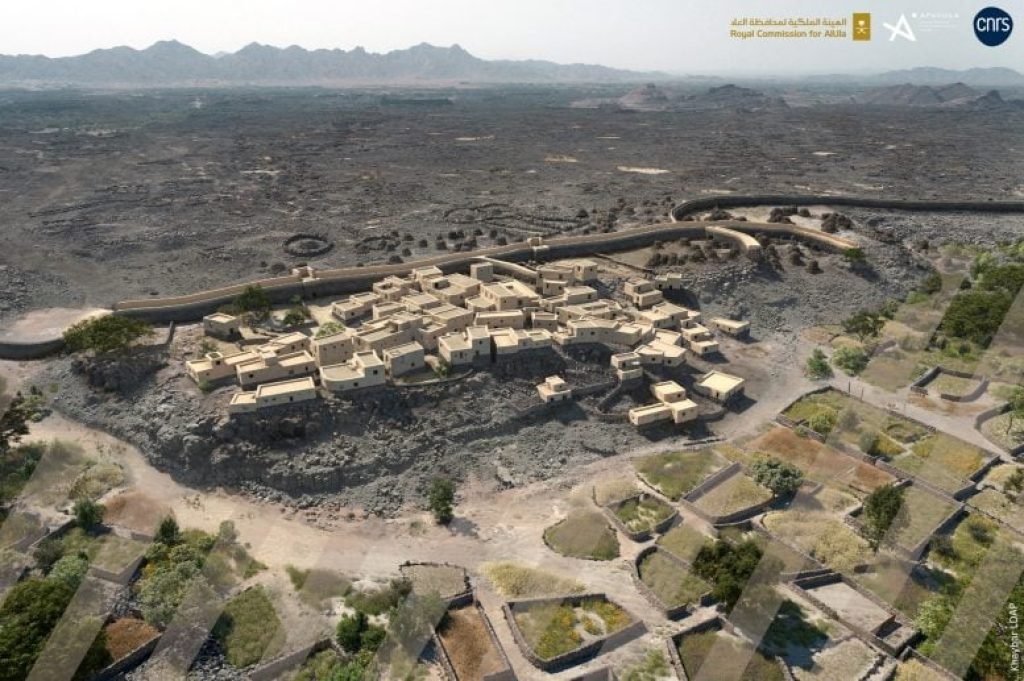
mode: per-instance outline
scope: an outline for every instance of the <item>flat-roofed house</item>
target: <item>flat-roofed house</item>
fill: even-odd
[[[425,356],[424,347],[417,342],[413,341],[405,344],[385,349],[383,353],[383,360],[387,373],[393,377],[419,370],[425,368]]]
[[[360,351],[355,353],[349,361],[343,364],[332,365],[320,368],[321,383],[328,390],[332,392],[345,392],[384,384],[386,380],[386,370],[383,362],[374,351]]]
[[[383,302],[373,305],[371,319],[377,321],[385,319],[398,313],[406,311],[406,307],[398,301],[390,301],[388,302]]]
[[[462,333],[450,333],[441,336],[438,340],[438,351],[441,358],[448,364],[453,367],[472,363],[474,356],[474,352],[473,348]]]
[[[630,299],[634,306],[641,309],[649,307],[663,300],[663,294],[654,285],[650,280],[638,278],[634,278],[627,281],[624,286],[624,292]]]
[[[546,377],[545,381],[536,386],[539,395],[544,403],[551,403],[565,401],[571,399],[572,391],[567,382],[558,375]]]
[[[441,305],[443,301],[430,293],[425,293],[406,294],[400,301],[410,313],[424,313],[430,309]]]
[[[380,281],[374,283],[372,289],[383,301],[392,302],[396,302],[406,295],[412,290],[413,284],[412,280],[391,275]]]
[[[470,277],[482,283],[490,283],[494,278],[494,267],[492,263],[488,262],[479,262],[470,264]]]
[[[674,381],[668,380],[652,384],[650,388],[652,394],[656,400],[665,403],[680,401],[686,398],[686,390]]]
[[[654,287],[661,291],[674,290],[684,290],[683,277],[681,273],[671,272],[669,273],[655,275],[654,282]]]
[[[695,325],[681,329],[681,334],[687,343],[712,339],[712,336],[709,329],[700,324],[693,324]]]
[[[597,279],[598,271],[598,265],[595,261],[588,259],[583,258],[563,261],[573,269],[574,277],[575,281],[585,282]]]
[[[346,329],[342,331],[324,336],[319,336],[312,339],[311,344],[311,352],[318,366],[322,366],[341,363],[347,361],[352,355],[354,351],[354,344],[353,335],[350,330]]]
[[[203,328],[204,334],[210,336],[226,340],[230,340],[239,337],[241,332],[241,319],[234,315],[218,312],[203,317]]]
[[[612,355],[609,362],[615,371],[617,379],[621,382],[627,382],[639,379],[643,376],[643,372],[640,356],[634,352],[626,352]]]
[[[270,339],[267,344],[273,347],[276,353],[281,354],[289,354],[310,349],[310,337],[300,332],[293,332]]]
[[[672,318],[675,326],[686,326],[688,322],[693,320],[692,311],[687,308],[677,305],[667,301],[663,301],[652,306],[652,310]]]
[[[424,266],[412,270],[411,275],[412,279],[420,286],[421,290],[425,290],[424,287],[430,280],[444,276],[443,270],[435,266]]]
[[[540,302],[540,296],[529,286],[515,279],[506,281],[484,284],[480,285],[480,296],[497,311],[520,310],[525,307],[531,306],[536,307]]]
[[[317,395],[315,383],[312,377],[305,377],[258,385],[255,391],[243,391],[233,395],[228,407],[228,411],[233,414],[250,412],[265,408],[303,402],[316,399]]]
[[[711,324],[721,332],[734,337],[744,337],[749,335],[750,323],[747,321],[734,320],[720,317],[711,320]]]
[[[491,330],[500,329],[519,329],[524,328],[526,318],[524,314],[521,310],[512,310],[508,311],[497,311],[477,313],[475,317],[474,325],[479,326],[484,326]]]
[[[700,381],[694,384],[694,390],[720,403],[726,403],[743,394],[745,381],[741,378],[716,370],[712,370],[701,377]]]
[[[464,330],[474,323],[475,313],[465,308],[446,303],[426,310],[425,314],[432,320],[441,325],[449,332],[459,332]]]
[[[366,292],[351,295],[346,300],[333,303],[331,308],[333,316],[343,322],[353,320],[365,315],[371,311],[373,305],[381,301],[381,297],[377,294],[372,292]]]
[[[713,339],[706,339],[704,340],[692,341],[688,343],[689,350],[698,356],[705,356],[719,352],[719,343]]]
[[[286,354],[279,354],[265,346],[256,351],[257,358],[249,362],[237,364],[235,368],[238,381],[243,388],[248,388],[265,383],[306,376],[314,373],[318,367],[314,358],[307,350]]]
[[[663,421],[669,420],[673,417],[671,410],[667,405],[660,403],[647,405],[630,409],[628,413],[629,420],[635,427],[640,427]]]
[[[236,366],[256,360],[260,356],[254,351],[246,351],[229,355],[225,355],[219,352],[208,353],[202,358],[186,361],[186,372],[198,385],[213,384],[228,378],[234,379],[236,375]]]
[[[570,305],[582,304],[596,301],[598,298],[598,294],[596,290],[589,286],[581,285],[573,285],[565,288],[562,296],[566,303]]]
[[[553,332],[558,330],[558,320],[557,315],[547,312],[537,311],[533,311],[530,315],[531,328],[548,330]]]
[[[472,352],[474,358],[489,358],[491,349],[491,339],[489,330],[483,326],[469,326],[465,332],[465,338],[471,348]]]
[[[432,320],[431,320],[413,331],[414,339],[422,345],[425,349],[433,351],[437,349],[438,345],[438,339],[443,335],[450,332],[444,326]]]
[[[388,323],[379,327],[360,330],[354,337],[354,347],[360,351],[374,351],[379,353],[388,348],[404,344],[413,340],[415,335],[412,326],[403,328],[392,323]]]

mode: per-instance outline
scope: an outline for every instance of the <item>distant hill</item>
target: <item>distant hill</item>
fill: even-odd
[[[855,83],[880,86],[910,84],[917,85],[940,86],[952,83],[962,83],[968,86],[978,88],[1007,88],[1024,86],[1024,75],[1014,69],[1002,67],[974,68],[963,70],[956,70],[931,67],[920,67],[909,69],[897,70],[865,75],[839,74],[816,75],[807,77],[807,81],[821,83]]]
[[[855,101],[863,104],[883,106],[939,107],[944,108],[966,108],[976,110],[987,110],[1007,108],[1015,105],[1004,100],[998,91],[991,90],[983,94],[961,82],[939,86],[904,84],[875,88],[867,91],[855,97]]]
[[[668,78],[664,74],[633,72],[586,64],[558,64],[546,61],[490,61],[477,58],[459,46],[437,47],[425,43],[406,49],[380,54],[368,52],[361,48],[350,50],[309,50],[296,46],[281,48],[253,43],[236,52],[207,55],[177,41],[162,41],[142,50],[125,47],[96,50],[80,56],[53,58],[42,56],[0,56],[0,85],[19,86],[147,87],[272,85],[276,86],[477,83],[502,83],[629,82]]]
[[[596,108],[625,111],[673,111],[719,109],[748,109],[785,108],[786,104],[781,98],[770,97],[759,91],[730,84],[722,85],[697,94],[669,94],[655,84],[648,84],[633,90],[618,98],[594,98],[579,100],[572,103],[573,108]]]

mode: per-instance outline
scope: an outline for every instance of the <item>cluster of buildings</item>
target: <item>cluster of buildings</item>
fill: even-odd
[[[300,332],[287,333],[229,355],[214,351],[187,363],[187,373],[201,388],[233,380],[243,389],[233,397],[229,409],[233,413],[316,398],[317,386],[334,393],[345,393],[380,385],[403,376],[426,370],[439,371],[512,357],[519,353],[558,346],[598,343],[630,350],[612,356],[612,366],[621,381],[636,380],[648,365],[678,366],[691,354],[701,357],[719,350],[711,329],[737,336],[747,333],[748,323],[718,318],[705,327],[698,312],[665,300],[664,291],[683,288],[680,274],[627,281],[624,290],[627,306],[601,295],[592,285],[597,278],[597,264],[587,259],[564,261],[533,268],[484,258],[470,266],[469,274],[446,274],[436,266],[417,268],[406,277],[389,276],[373,284],[371,291],[354,294],[331,305],[332,324],[322,325],[314,337]],[[203,318],[204,333],[224,339],[245,334],[241,319],[219,312]],[[656,392],[660,404],[677,424],[689,419],[690,400],[668,399],[677,392]],[[572,390],[556,375],[537,387],[545,403],[569,398]],[[637,417],[647,423],[652,417]]]

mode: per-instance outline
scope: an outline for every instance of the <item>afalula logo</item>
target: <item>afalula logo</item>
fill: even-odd
[[[973,22],[973,29],[979,41],[988,46],[993,47],[1000,45],[1008,39],[1013,29],[1013,19],[1006,11],[996,7],[986,7],[977,13]]]

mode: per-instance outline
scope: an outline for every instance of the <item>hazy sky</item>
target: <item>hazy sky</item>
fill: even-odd
[[[958,68],[1024,65],[1024,23],[1001,47],[987,48],[974,38],[970,20],[979,9],[994,2],[1024,22],[1024,4],[1019,0],[874,0],[728,0],[79,0],[0,0],[0,53],[66,56],[121,44],[141,48],[161,39],[178,39],[204,52],[233,51],[253,41],[279,46],[296,44],[309,48],[351,48],[359,46],[378,53],[425,42],[441,45],[458,44],[482,58],[536,58],[564,62],[587,62],[624,68],[689,73],[865,72],[917,66]],[[729,38],[729,20],[735,16],[846,16],[855,11],[873,12],[874,38],[869,44],[849,41],[759,40],[741,41]],[[882,22],[894,23],[905,12],[916,32],[917,42],[890,41]],[[949,28],[930,31],[913,14],[922,12],[959,14]]]

